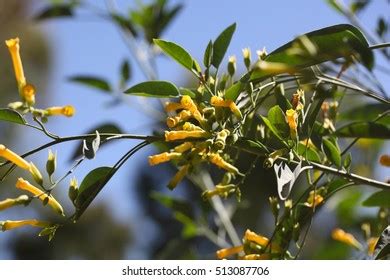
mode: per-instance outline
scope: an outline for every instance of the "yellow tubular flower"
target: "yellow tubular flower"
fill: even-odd
[[[166,112],[170,112],[178,110],[183,108],[182,104],[174,102],[166,102],[165,105],[165,110]]]
[[[374,253],[375,249],[375,247],[379,239],[379,237],[372,237],[367,240],[368,249],[368,253],[371,257]]]
[[[173,117],[168,117],[166,123],[169,128],[172,128],[178,125],[181,121],[185,121],[191,118],[192,116],[191,112],[187,110],[182,110],[177,116]]]
[[[14,199],[11,199],[9,198],[2,201],[0,201],[0,211],[7,209],[14,206],[27,203],[29,201],[29,197],[26,195],[22,195]]]
[[[22,220],[14,221],[8,220],[0,222],[0,224],[2,231],[12,230],[13,229],[28,225],[30,226],[39,227],[46,227],[50,226],[50,223],[49,222],[41,221],[34,219],[31,219],[27,220]]]
[[[25,160],[21,157],[12,151],[8,149],[3,145],[0,144],[0,157],[1,157],[13,163],[21,168],[26,170],[30,170],[30,164]]]
[[[234,115],[238,118],[241,119],[242,117],[241,111],[240,110],[234,102],[235,101],[229,100],[225,100],[222,98],[217,96],[213,96],[210,101],[211,105],[215,107],[225,107],[229,108]]]
[[[343,230],[339,228],[337,228],[332,231],[332,238],[335,240],[339,241],[355,248],[359,250],[362,250],[362,246],[360,242],[356,240],[356,239],[352,234],[348,233],[347,233]]]
[[[35,103],[35,95],[36,91],[34,86],[30,84],[26,84],[22,89],[22,94],[23,100],[27,102],[30,105],[34,105]]]
[[[171,152],[172,153],[165,152],[164,153],[158,154],[157,155],[149,156],[149,163],[151,166],[161,164],[159,163],[167,162],[173,159],[177,159],[181,157],[182,155],[181,153]]]
[[[75,112],[75,108],[73,106],[69,105],[62,107],[51,107],[46,109],[46,113],[50,116],[55,115],[62,115],[67,117],[71,117],[73,116]]]
[[[266,248],[269,242],[269,239],[263,236],[257,234],[248,229],[245,233],[244,238],[247,241],[253,242],[259,245],[263,248]],[[271,243],[270,247],[272,252],[280,252],[280,248],[278,245]]]
[[[234,174],[238,174],[239,172],[239,170],[234,166],[227,162],[218,154],[214,154],[216,153],[212,154],[209,154],[209,161],[217,166],[230,172]]]
[[[379,161],[381,165],[388,167],[390,167],[390,155],[383,155],[381,156]]]
[[[322,203],[324,199],[321,195],[317,194],[314,195],[315,192],[313,191],[311,191],[308,198],[306,203],[304,204],[308,207],[312,208],[317,206]]]
[[[296,111],[292,109],[290,109],[286,111],[286,121],[288,124],[289,125],[291,138],[296,138],[297,134],[297,129],[298,125],[297,123],[298,115]]]
[[[186,142],[184,143],[179,145],[174,148],[173,150],[178,153],[182,153],[192,148],[193,146],[194,145],[190,142]]]
[[[31,193],[43,201],[48,200],[47,204],[51,206],[56,212],[63,216],[64,216],[64,212],[62,207],[58,201],[51,195],[50,196],[31,184],[27,181],[21,178],[19,178],[16,184],[16,188],[24,190],[27,191]]]
[[[205,122],[205,120],[202,115],[199,111],[196,105],[192,99],[188,96],[183,96],[181,100],[181,104],[183,107],[185,109],[191,112],[192,116],[201,124]]]
[[[189,138],[206,138],[210,136],[210,135],[208,132],[204,131],[190,131],[180,130],[178,131],[165,131],[165,141],[171,141]]]
[[[200,127],[195,125],[189,122],[185,122],[183,126],[183,130],[190,131],[205,131]]]
[[[189,170],[189,164],[182,166],[179,170],[171,180],[168,184],[168,188],[171,190],[172,190],[177,186],[179,182],[183,180],[183,179],[187,174]]]
[[[269,254],[250,254],[245,256],[241,259],[246,260],[269,260],[271,259],[271,255]]]
[[[243,246],[236,246],[234,247],[221,249],[216,252],[216,255],[218,259],[224,259],[229,256],[236,254],[237,254],[243,251]]]
[[[216,138],[214,144],[215,145],[217,149],[222,150],[225,148],[226,142],[226,138],[230,135],[230,131],[226,129],[224,129],[218,133]]]
[[[11,55],[12,60],[16,79],[18,86],[20,92],[24,86],[26,83],[26,79],[24,75],[24,73],[20,52],[19,38],[13,38],[15,39],[10,39],[5,41],[6,44]]]

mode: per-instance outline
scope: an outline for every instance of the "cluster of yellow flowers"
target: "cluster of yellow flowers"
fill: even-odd
[[[16,188],[27,192],[31,194],[30,196],[26,195],[21,195],[15,199],[8,198],[0,202],[0,211],[19,205],[27,205],[35,198],[41,200],[44,205],[48,205],[57,213],[64,216],[64,211],[61,205],[52,195],[50,190],[46,190],[43,185],[43,178],[38,168],[31,162],[27,162],[25,159],[0,143],[0,157],[29,172],[34,180],[40,187],[35,186],[28,181],[22,178],[17,179]],[[34,108],[36,91],[34,86],[27,82],[24,72],[20,51],[19,38],[11,39],[5,41],[11,56],[13,64],[16,80],[21,101],[11,103],[7,106],[11,109],[17,110],[23,114],[31,113],[34,117],[39,117],[43,120],[50,116],[59,115],[70,117],[74,115],[75,111],[74,107],[70,105],[59,107],[51,107],[44,109],[40,109]],[[27,225],[37,227],[49,227],[51,223],[44,221],[40,221],[35,219],[0,221],[0,227],[2,231],[9,230]],[[49,152],[49,157],[47,167],[50,176],[54,172],[55,166],[55,157],[53,153]]]
[[[7,47],[10,53],[12,60],[19,93],[21,101],[17,101],[9,104],[8,107],[12,109],[20,111],[24,114],[30,112],[35,116],[40,117],[44,119],[48,117],[48,116],[61,115],[69,117],[74,116],[75,110],[73,106],[69,105],[61,107],[57,106],[44,109],[40,109],[34,108],[36,91],[35,86],[27,82],[24,72],[22,61],[20,54],[20,49],[19,38],[13,38],[5,41]]]
[[[225,100],[221,97],[213,96],[210,101],[211,106],[201,105],[198,104],[190,97],[186,95],[181,97],[180,102],[166,102],[165,111],[171,115],[167,118],[166,122],[170,130],[165,131],[165,142],[181,142],[168,152],[165,152],[148,157],[150,165],[155,165],[174,160],[179,165],[179,170],[169,183],[168,185],[170,189],[174,189],[177,185],[193,167],[201,163],[206,162],[213,164],[224,170],[228,173],[230,178],[241,174],[237,168],[229,162],[227,155],[223,153],[226,146],[226,142],[231,133],[228,129],[224,128],[216,129],[212,129],[214,121],[215,107],[228,108],[238,119],[242,118],[241,112],[235,103],[231,100]],[[218,191],[210,192],[210,196],[219,193]],[[225,180],[224,185],[230,184],[230,180]],[[220,190],[221,186],[217,189]]]
[[[276,255],[281,252],[281,248],[276,244],[272,243],[268,238],[258,234],[248,229],[244,235],[243,241],[243,245],[233,247],[229,248],[225,248],[217,251],[216,254],[218,259],[225,259],[230,256],[234,255],[238,255],[238,259],[249,260],[268,260],[273,258],[273,255]]]

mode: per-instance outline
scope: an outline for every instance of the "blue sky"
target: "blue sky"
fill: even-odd
[[[78,112],[72,119],[58,119],[48,125],[51,130],[61,135],[81,134],[103,122],[117,122],[127,133],[151,133],[150,125],[153,121],[136,109],[140,106],[131,96],[128,102],[135,104],[130,106],[124,104],[111,109],[105,107],[112,97],[69,82],[65,78],[77,74],[87,74],[105,77],[112,82],[117,83],[119,65],[124,58],[128,58],[132,61],[131,54],[123,43],[117,30],[112,24],[97,18],[80,18],[78,19],[60,19],[43,23],[42,27],[46,30],[52,53],[52,70],[48,78],[49,82],[47,104],[73,104]],[[241,48],[250,47],[253,53],[258,49],[265,47],[269,52],[300,34],[327,26],[347,22],[344,18],[328,7],[325,1],[317,0],[284,1],[278,0],[269,1],[251,0],[232,1],[228,0],[200,0],[180,1],[174,0],[173,3],[183,3],[185,8],[171,25],[163,37],[168,40],[176,42],[186,48],[198,61],[202,61],[203,52],[209,40],[214,38],[226,27],[236,21],[238,26],[227,54],[241,56]],[[130,200],[127,189],[135,175],[137,162],[146,161],[147,155],[152,152],[147,149],[134,156],[99,195],[98,199],[111,202],[112,208],[119,219],[128,219],[133,220],[142,215],[134,206],[136,202]],[[76,175],[81,179],[90,170],[97,166],[114,164],[117,158],[133,144],[128,142],[120,142],[101,150],[95,160],[88,162],[78,169]],[[186,75],[180,66],[165,57],[157,60],[159,78],[172,81],[180,85],[185,79]],[[384,14],[388,7],[384,0],[374,2],[363,19],[370,27],[375,23],[370,21],[373,15]],[[66,160],[76,144],[57,146],[60,162],[59,170],[64,170],[70,163]],[[22,144],[23,150],[27,150],[44,142],[46,138],[32,133],[32,141]],[[133,62],[133,77],[129,85],[146,80]],[[134,1],[123,1],[116,1],[124,12]],[[104,9],[104,1],[88,1]],[[36,157],[37,161],[44,165],[45,153]]]

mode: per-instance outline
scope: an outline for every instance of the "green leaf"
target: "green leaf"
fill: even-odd
[[[47,8],[42,11],[41,12],[34,16],[34,20],[43,20],[55,18],[60,17],[69,17],[73,15],[73,10],[71,5],[67,4],[61,4],[59,5],[54,5]]]
[[[175,43],[158,39],[154,39],[153,42],[161,48],[163,52],[172,58],[187,69],[191,71],[193,67],[193,59],[189,53],[183,48]]]
[[[196,97],[196,93],[193,91],[187,88],[180,88],[180,94],[183,95],[187,95],[191,97],[191,98],[195,98]]]
[[[212,65],[216,68],[218,68],[222,61],[224,57],[230,43],[233,35],[236,28],[236,22],[228,27],[218,36],[213,45],[213,50]]]
[[[120,69],[121,77],[121,85],[123,85],[127,82],[128,82],[131,76],[131,70],[130,65],[128,61],[129,60],[124,60],[121,65]]]
[[[375,193],[369,196],[362,204],[367,207],[383,207],[387,208],[390,207],[390,191],[388,190],[384,190]]]
[[[226,90],[225,97],[227,99],[235,101],[236,100],[243,89],[243,84],[239,81],[238,81]]]
[[[73,76],[69,78],[69,81],[77,83],[93,88],[106,92],[110,92],[111,90],[111,88],[108,82],[101,78],[93,76],[83,76],[79,75],[81,76]]]
[[[347,179],[341,178],[336,178],[327,184],[327,193],[329,194],[335,192],[336,192],[341,189],[345,186],[351,183]]]
[[[1,108],[0,111],[0,121],[3,121],[15,123],[23,125],[25,125],[27,122],[22,115],[18,112],[14,110],[6,108]]]
[[[259,155],[266,155],[270,152],[269,151],[265,145],[260,142],[244,138],[240,138],[235,142],[234,146],[241,150],[254,154]]]
[[[139,96],[154,97],[161,98],[176,97],[180,95],[179,89],[173,84],[169,82],[165,81],[146,81],[148,82],[143,82],[133,86],[125,91],[126,94],[136,95]]]
[[[348,24],[340,24],[313,31],[305,34],[282,46],[269,54],[265,59],[266,62],[282,63],[293,69],[297,70],[322,63],[327,61],[331,61],[343,57],[349,59],[350,56],[358,54],[362,62],[368,69],[372,69],[374,62],[374,57],[372,52],[369,48],[369,44],[360,30],[353,26]],[[306,54],[304,55],[291,51],[294,47],[301,46],[301,49],[305,49],[302,38],[306,38],[309,43],[315,50],[315,55]],[[255,68],[249,80],[263,80],[271,75],[261,70],[261,69]]]
[[[281,84],[276,87],[275,92],[276,103],[279,104],[279,105],[284,112],[287,110],[292,108],[292,106],[289,100],[286,98],[284,88],[284,84]]]
[[[182,237],[186,239],[194,237],[197,235],[197,227],[193,220],[189,217],[180,212],[175,212],[174,215],[176,220],[177,220],[183,224]]]
[[[170,195],[166,195],[159,192],[157,192],[153,191],[151,194],[151,198],[157,201],[164,206],[174,211],[182,213],[187,216],[192,218],[193,214],[193,209],[191,205],[186,201],[181,199],[175,198]]]
[[[390,127],[380,123],[368,122],[355,122],[346,125],[336,130],[335,135],[341,137],[354,138],[358,137],[363,138],[388,139],[390,139]]]
[[[262,120],[264,123],[268,128],[280,141],[284,142],[284,140],[282,136],[280,135],[278,131],[272,124],[269,120],[269,119],[263,116],[260,116]]]
[[[277,104],[276,106],[272,107],[268,112],[268,119],[273,126],[278,132],[278,133],[281,137],[285,138],[289,136],[289,127],[286,121],[286,119],[285,115],[282,110]]]
[[[319,155],[315,149],[309,146],[304,145],[306,144],[299,143],[297,153],[302,156],[304,156],[306,160],[320,163],[321,161],[321,159]]]
[[[213,44],[211,40],[210,40],[206,48],[204,55],[203,62],[205,67],[209,68],[212,62],[213,54]]]
[[[323,149],[329,161],[336,165],[337,167],[341,167],[341,158],[340,151],[337,146],[332,143],[329,139],[323,139]]]
[[[85,134],[93,134],[97,131],[101,134],[108,133],[119,134],[123,133],[121,129],[115,124],[111,123],[106,123],[99,125],[90,130]],[[71,160],[75,160],[83,154],[83,143],[80,143],[80,144],[72,155]],[[102,146],[107,144],[111,142],[109,142],[102,141],[99,146]],[[104,140],[104,136],[100,136],[103,138]]]
[[[83,180],[80,186],[78,195],[75,201],[76,209],[74,217],[75,221],[81,216],[90,204],[107,183],[113,174],[114,169],[110,167],[100,167],[90,171],[87,175]]]
[[[138,35],[138,33],[135,27],[134,26],[133,22],[129,19],[121,15],[112,13],[111,16],[112,20],[118,24],[119,26],[125,30],[127,30],[135,37],[139,36]]]
[[[368,103],[359,106],[356,106],[342,113],[337,117],[341,120],[365,121],[369,120],[373,120],[379,116],[381,114],[388,110],[390,110],[390,106],[388,104],[378,103],[373,103],[367,104]],[[380,119],[377,123],[390,123],[390,116],[389,114]]]
[[[350,170],[352,162],[352,157],[351,153],[348,153],[345,157],[343,163],[343,167],[348,171]]]

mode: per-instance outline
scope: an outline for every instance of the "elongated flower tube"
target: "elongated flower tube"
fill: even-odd
[[[199,123],[203,124],[205,121],[204,117],[202,115],[199,111],[194,101],[188,96],[183,96],[181,100],[181,104],[186,110],[190,111],[192,115]]]
[[[229,108],[234,115],[241,120],[242,116],[240,109],[237,106],[233,100],[225,100],[222,98],[217,96],[213,96],[210,101],[211,105],[215,107],[224,107]]]
[[[246,241],[253,242],[259,245],[263,248],[265,248],[268,246],[269,240],[269,239],[263,236],[259,235],[252,231],[248,229],[247,229],[244,236],[244,240]],[[280,252],[280,248],[277,244],[271,243],[270,246],[271,252]]]
[[[292,109],[290,109],[286,111],[286,122],[288,123],[290,130],[290,135],[292,139],[295,139],[297,135],[297,131],[298,123],[297,125],[298,116],[297,112],[294,110]]]
[[[193,147],[193,144],[190,142],[184,142],[184,143],[179,145],[173,148],[174,152],[181,153],[185,152]]]
[[[31,184],[27,181],[22,178],[19,178],[16,184],[16,188],[24,190],[27,191],[31,193],[41,200],[43,201],[47,201],[47,204],[53,208],[56,212],[63,216],[64,216],[64,212],[62,207],[60,203],[51,195],[50,196]]]
[[[166,121],[167,126],[170,128],[172,128],[178,125],[180,122],[185,121],[191,118],[192,116],[191,112],[187,110],[181,110],[178,115],[174,117],[168,117]]]
[[[339,241],[355,248],[359,250],[362,250],[362,246],[360,242],[356,240],[356,239],[352,234],[348,233],[343,230],[339,228],[337,228],[332,231],[332,238],[335,240]]]
[[[187,174],[189,170],[190,165],[188,164],[183,166],[179,169],[179,170],[171,180],[168,184],[168,188],[171,190],[172,190],[177,186],[180,181],[182,181]]]
[[[371,257],[374,253],[375,249],[377,243],[379,239],[379,237],[372,237],[367,240],[367,247],[368,253]]]
[[[0,157],[1,157],[13,163],[19,167],[26,170],[30,170],[30,164],[25,160],[21,157],[12,151],[7,148],[3,145],[0,144]]]
[[[234,174],[239,174],[239,170],[236,167],[229,163],[224,160],[219,154],[213,153],[211,154],[209,154],[209,161],[217,166],[230,172]]]
[[[28,196],[26,195],[22,195],[18,197],[13,199],[9,198],[6,199],[2,201],[0,201],[0,211],[4,210],[17,205],[25,204],[30,200]]]
[[[156,154],[158,155],[149,156],[149,163],[151,166],[160,164],[161,163],[167,162],[174,159],[179,159],[182,155],[181,153],[173,152],[169,153],[167,152],[163,152],[165,153]]]
[[[49,222],[37,220],[35,219],[31,219],[27,220],[12,220],[0,221],[0,226],[2,231],[5,231],[10,230],[24,226],[43,227],[47,227],[51,225]]]
[[[234,247],[221,249],[216,252],[216,255],[218,259],[224,259],[229,256],[236,254],[237,254],[243,251],[243,246],[236,246]]]
[[[23,88],[26,84],[26,79],[24,73],[20,52],[19,38],[13,38],[15,39],[10,39],[5,41],[11,56],[13,64],[15,75],[19,90],[21,92]]]
[[[182,128],[184,129],[182,130],[191,131],[205,131],[202,128],[189,122],[185,122]]]
[[[165,141],[171,141],[189,138],[206,138],[210,136],[210,133],[209,133],[205,131],[189,131],[181,130],[179,131],[165,131]]]
[[[166,102],[165,105],[165,111],[168,112],[177,111],[175,110],[183,109],[183,105],[181,103],[171,102]]]
[[[73,116],[75,112],[75,108],[73,106],[69,105],[61,107],[52,107],[48,108],[45,110],[47,114],[47,115],[51,116],[56,115],[62,115],[67,117],[71,117]]]

